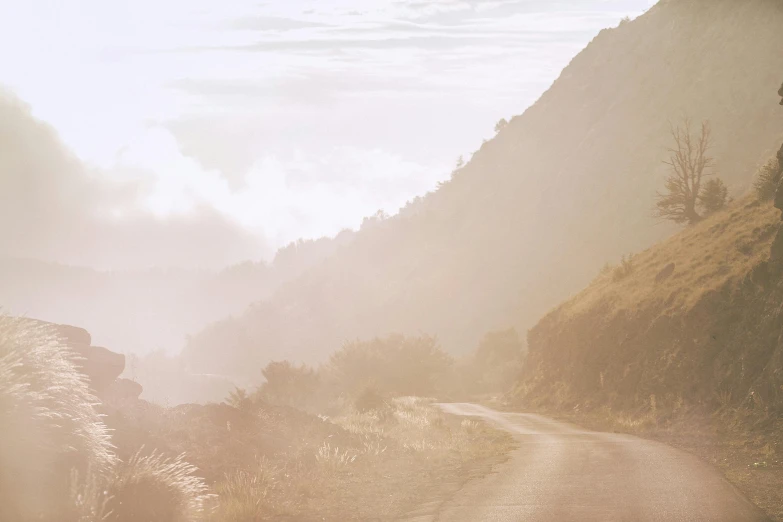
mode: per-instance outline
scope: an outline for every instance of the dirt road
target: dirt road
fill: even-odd
[[[769,520],[713,468],[694,456],[659,443],[621,434],[595,432],[533,414],[502,413],[475,404],[445,404],[441,407],[450,414],[479,417],[514,434],[519,444],[507,462],[496,467],[491,475],[467,483],[453,499],[441,505],[432,519],[444,522],[514,521],[541,522],[597,521],[610,522],[676,521],[681,522],[760,522]]]

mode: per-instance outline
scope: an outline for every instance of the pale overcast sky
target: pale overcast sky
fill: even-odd
[[[381,208],[390,213],[447,178],[457,158],[478,148],[498,119],[521,113],[545,90],[574,55],[602,28],[616,26],[623,16],[636,17],[655,2],[646,0],[258,0],[0,0],[0,83],[31,105],[34,116],[51,123],[78,157],[113,179],[150,178],[142,205],[159,216],[185,214],[208,205],[264,239],[273,248],[299,237],[331,235]]]

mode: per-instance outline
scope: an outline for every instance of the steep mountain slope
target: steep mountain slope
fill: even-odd
[[[538,102],[489,141],[440,190],[412,203],[394,218],[372,221],[358,233],[355,241],[298,280],[283,287],[271,300],[253,306],[242,316],[214,324],[190,342],[182,356],[192,369],[257,376],[259,366],[271,358],[320,360],[345,339],[394,332],[423,332],[438,335],[446,348],[456,352],[471,349],[486,330],[513,325],[525,330],[545,311],[589,281],[604,261],[644,248],[672,231],[666,226],[656,226],[650,215],[654,191],[661,186],[670,121],[677,121],[686,113],[694,120],[710,119],[714,130],[716,169],[737,195],[746,189],[756,165],[771,155],[783,135],[783,122],[775,110],[774,95],[779,85],[779,55],[783,45],[783,4],[773,0],[664,0],[636,20],[602,32],[572,62]]]

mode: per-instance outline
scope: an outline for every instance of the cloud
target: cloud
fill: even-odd
[[[401,94],[431,90],[432,85],[425,79],[398,73],[375,74],[354,69],[348,70],[321,71],[317,70],[305,70],[282,77],[263,79],[199,79],[189,78],[171,82],[170,86],[192,95],[212,99],[220,99],[225,102],[239,99],[243,102],[255,99],[266,101],[276,98],[295,103],[320,103],[331,101],[340,96],[349,96],[359,93],[377,94],[382,93]]]
[[[117,173],[89,170],[63,146],[53,129],[33,118],[28,107],[9,94],[2,92],[0,96],[0,257],[27,257],[101,268],[127,268],[153,266],[187,266],[216,267],[248,258],[257,258],[267,254],[262,241],[239,227],[222,214],[213,209],[200,207],[176,216],[156,217],[144,211],[140,203],[153,184],[152,178],[137,177],[132,181],[117,179]]]
[[[144,199],[147,208],[162,218],[169,215],[172,208],[181,213],[204,207],[214,208],[222,214],[231,214],[242,225],[250,229],[257,223],[263,223],[264,236],[277,246],[302,237],[312,238],[335,234],[339,230],[358,227],[363,217],[382,209],[393,214],[411,198],[434,188],[439,181],[448,176],[450,166],[431,162],[420,163],[381,149],[363,146],[322,143],[303,149],[296,147],[282,147],[281,143],[288,141],[275,125],[263,126],[264,121],[244,121],[228,118],[181,121],[150,129],[145,138],[134,144],[121,159],[121,168],[148,171],[148,164],[167,164],[166,176],[156,178]],[[243,153],[247,162],[231,181],[224,173],[207,167],[206,160],[219,162]],[[184,134],[190,138],[192,150],[199,150],[198,143],[213,151],[222,149],[224,155],[195,158],[181,153]],[[227,129],[235,129],[237,137],[222,134]],[[272,139],[277,132],[277,142]]]
[[[300,29],[327,27],[327,24],[290,18],[273,16],[247,16],[235,19],[222,26],[228,29],[264,32],[281,32],[292,31]]]

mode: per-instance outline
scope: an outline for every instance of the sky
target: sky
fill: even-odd
[[[635,17],[651,6],[654,0],[229,0],[116,0],[0,0],[0,84],[28,104],[34,116],[52,125],[63,142],[98,178],[117,183],[144,181],[144,190],[133,209],[161,221],[181,219],[205,209],[260,240],[256,256],[265,257],[292,240],[330,235],[360,225],[362,218],[382,209],[392,215],[411,198],[426,193],[448,177],[459,156],[467,157],[492,135],[495,121],[522,113],[554,81],[564,66],[603,28],[616,26],[623,17]]]

